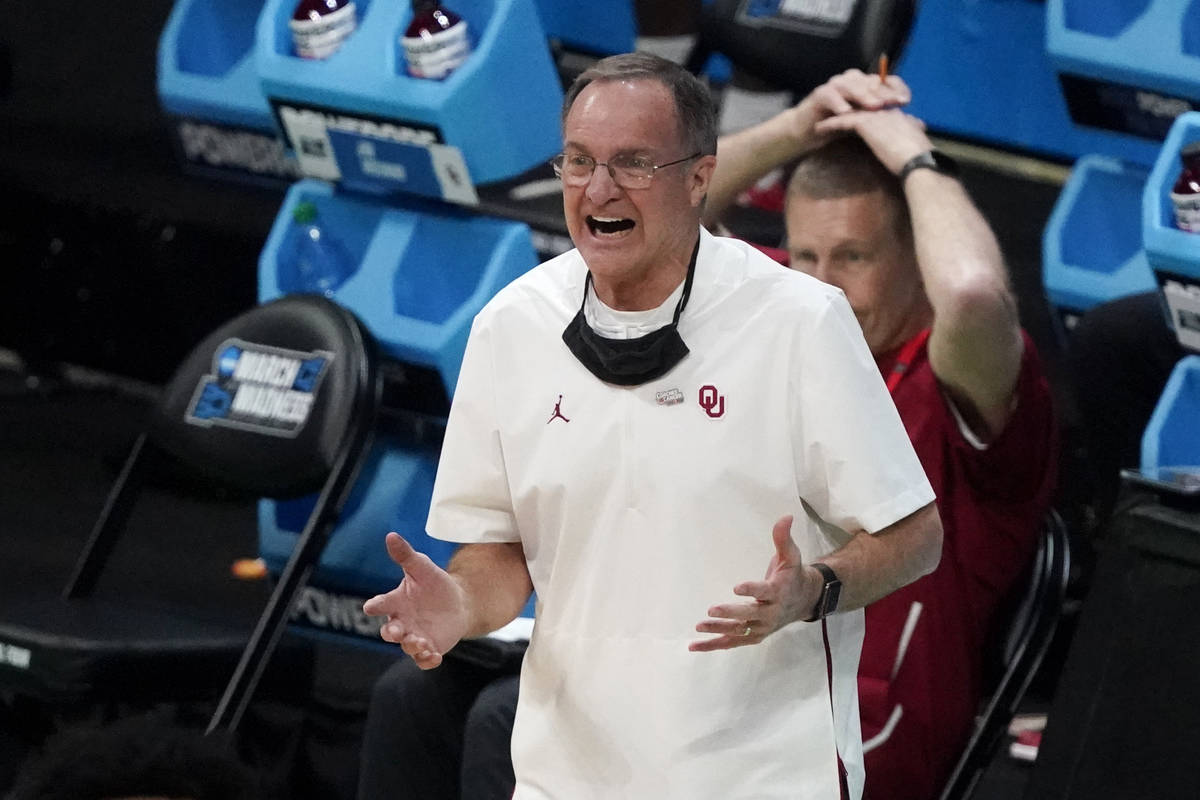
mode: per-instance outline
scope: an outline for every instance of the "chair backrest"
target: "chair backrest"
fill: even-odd
[[[1051,509],[1043,520],[1039,543],[1023,593],[1019,597],[1009,620],[1004,638],[996,650],[999,661],[999,677],[971,736],[940,796],[940,800],[962,800],[969,797],[990,761],[1049,648],[1061,617],[1070,570],[1070,545],[1067,529],[1057,512]]]
[[[290,295],[251,309],[222,325],[191,350],[169,382],[146,431],[139,437],[106,501],[62,594],[69,599],[90,594],[130,511],[145,472],[156,467],[153,458],[164,454],[214,484],[262,496],[291,497],[321,490],[334,478],[345,484],[339,496],[327,498],[321,514],[337,514],[348,492],[347,472],[356,470],[373,430],[379,402],[380,386],[377,347],[369,332],[353,314],[336,303],[316,295]]]
[[[185,465],[212,483],[275,499],[314,493],[318,495],[212,718],[209,730],[236,728],[287,623],[288,612],[320,556],[368,452],[378,412],[382,384],[375,340],[355,315],[332,301],[316,295],[288,295],[249,310],[216,329],[186,357],[167,386],[149,426],[132,449],[62,594],[68,601],[89,595],[125,523],[141,483],[139,476],[153,466],[153,456],[166,456]]]
[[[289,295],[249,310],[219,327],[190,352],[167,385],[150,430],[150,441],[212,480],[264,496],[289,498],[319,490],[342,457],[371,429],[377,404],[377,358],[373,339],[356,317],[342,306],[317,295]]]

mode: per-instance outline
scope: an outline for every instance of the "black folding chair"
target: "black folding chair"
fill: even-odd
[[[220,698],[208,730],[237,726],[280,639],[296,594],[303,588],[337,520],[370,443],[379,404],[380,384],[375,341],[356,317],[338,304],[318,296],[292,295],[253,308],[213,331],[181,364],[127,458],[64,588],[49,587],[41,596],[5,597],[0,604],[0,646],[18,658],[0,659],[0,688],[52,702]],[[317,492],[319,497],[258,618],[194,613],[173,600],[93,591],[150,477],[161,484],[163,474],[186,474],[211,485],[254,496],[288,498]],[[180,553],[178,569],[187,570],[186,553]]]
[[[990,762],[1049,648],[1061,617],[1070,570],[1070,545],[1067,529],[1058,513],[1052,509],[1043,521],[1039,544],[1025,588],[1010,618],[1001,647],[997,647],[998,675],[984,709],[966,746],[940,796],[940,800],[963,800],[969,798]]]

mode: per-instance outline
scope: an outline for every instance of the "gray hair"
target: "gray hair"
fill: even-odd
[[[716,153],[717,137],[716,109],[709,88],[695,76],[679,65],[660,57],[644,53],[629,53],[611,56],[600,60],[577,77],[565,94],[561,116],[564,124],[572,105],[585,88],[594,82],[634,80],[656,80],[670,91],[675,103],[676,116],[686,149],[708,155]]]

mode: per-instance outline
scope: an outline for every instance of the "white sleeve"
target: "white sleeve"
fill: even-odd
[[[798,494],[823,520],[849,532],[861,529],[874,533],[934,501],[934,493],[913,448],[857,322],[844,296],[838,291],[808,329],[801,331],[802,339],[793,350],[791,395],[798,399],[792,408],[792,431]]]
[[[490,334],[477,317],[468,340],[442,446],[427,525],[427,533],[434,538],[456,542],[510,542],[519,540],[495,411],[495,373]]]

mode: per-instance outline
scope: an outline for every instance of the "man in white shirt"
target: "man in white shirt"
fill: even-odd
[[[557,159],[573,250],[534,269],[499,293],[475,320],[450,416],[428,526],[431,536],[464,543],[444,572],[393,533],[386,545],[407,576],[395,590],[367,601],[366,613],[389,617],[381,632],[426,669],[463,638],[481,636],[511,622],[536,588],[537,621],[523,667],[513,746],[517,798],[858,797],[863,782],[854,678],[862,634],[861,607],[931,571],[940,557],[941,529],[931,491],[848,304],[840,291],[773,262],[750,246],[702,232],[699,219],[716,158],[715,116],[706,87],[683,69],[650,55],[605,58],[575,81],[564,102],[564,154]]]

